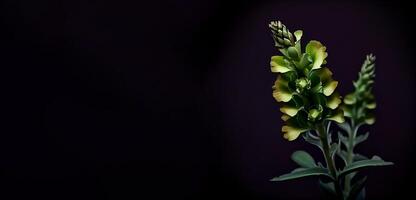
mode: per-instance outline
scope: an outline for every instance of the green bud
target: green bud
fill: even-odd
[[[311,109],[308,114],[308,120],[312,121],[316,121],[315,120],[320,114],[320,112],[316,109]]]
[[[288,49],[288,53],[291,58],[297,61],[299,60],[299,54],[296,48],[294,47],[289,47]]]
[[[300,78],[296,80],[296,89],[298,93],[300,93],[305,89],[310,89],[310,80],[305,78]]]
[[[322,112],[323,110],[322,106],[319,105],[317,108],[310,109],[308,113],[308,120],[311,121],[315,121],[320,119],[321,117]]]
[[[279,21],[272,21],[269,25],[269,26],[271,30],[273,39],[275,42],[275,46],[281,49],[287,48],[291,46],[295,46],[295,40],[293,35],[286,27],[286,26]]]

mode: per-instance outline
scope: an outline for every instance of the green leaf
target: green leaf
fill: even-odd
[[[331,182],[326,183],[321,180],[319,180],[319,185],[321,189],[329,195],[334,198],[336,197],[336,193],[335,189],[334,184],[335,183]]]
[[[335,154],[338,150],[340,147],[341,142],[339,139],[338,143],[335,143],[331,144],[330,151],[331,158],[334,158]]]
[[[369,134],[369,132],[366,132],[365,134],[357,136],[355,140],[355,145],[356,145],[364,141],[368,138]]]
[[[348,165],[340,172],[339,176],[341,177],[358,170],[364,168],[376,166],[386,166],[395,164],[391,162],[387,162],[383,160],[379,157],[377,156],[373,156],[372,159],[358,161],[354,162],[349,165]]]
[[[359,195],[364,187],[367,179],[367,177],[362,177],[364,178],[359,179],[351,188],[350,192],[349,192],[347,200],[356,200]]]
[[[318,137],[313,135],[309,130],[303,137],[304,137],[305,141],[318,147],[322,150],[322,148],[323,150],[322,145],[319,138]]]
[[[345,123],[338,123],[337,125],[346,132],[349,133],[351,133],[352,132],[350,124],[347,122],[343,122]]]
[[[341,150],[337,152],[337,154],[341,159],[342,157],[342,159],[346,165],[347,163],[347,152],[343,150]]]
[[[341,132],[338,132],[338,138],[342,143],[343,145],[344,143],[345,147],[348,147],[348,138],[344,136]]]
[[[301,169],[297,169],[293,171],[290,173],[282,175],[278,177],[273,178],[269,181],[282,181],[296,179],[304,177],[313,176],[325,176],[330,178],[333,179],[328,173],[328,170],[324,168],[318,167],[312,167],[314,168]]]
[[[363,155],[359,154],[354,154],[353,161],[355,161],[368,160],[369,158]]]
[[[316,164],[314,158],[308,153],[304,151],[298,150],[300,151],[296,151],[292,154],[291,159],[299,165],[299,166],[307,168],[316,167]]]
[[[357,200],[365,200],[366,198],[366,191],[365,187],[363,188],[362,189],[357,198]]]

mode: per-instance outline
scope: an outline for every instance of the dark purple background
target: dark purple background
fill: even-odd
[[[372,52],[377,56],[377,72],[375,91],[378,103],[376,125],[364,128],[371,131],[370,139],[358,147],[358,151],[370,156],[376,154],[396,164],[392,167],[378,168],[364,171],[369,177],[367,188],[369,199],[389,199],[404,194],[411,194],[414,163],[415,127],[413,116],[415,110],[414,47],[412,10],[410,5],[397,1],[380,3],[368,1],[337,3],[299,1],[295,3],[264,1],[167,1],[163,2],[87,1],[2,1],[1,10],[1,59],[4,108],[0,109],[4,117],[0,140],[0,199],[162,199],[320,199],[320,194],[315,178],[279,183],[268,182],[270,178],[289,171],[296,166],[289,158],[292,151],[306,149],[322,160],[318,151],[301,140],[287,142],[281,136],[281,121],[278,106],[270,94],[275,77],[269,70],[269,58],[276,53],[267,25],[270,20],[281,19],[292,31],[304,29],[303,43],[316,38],[326,45],[329,53],[328,64],[340,84],[338,89],[343,95],[349,91],[366,54]]]

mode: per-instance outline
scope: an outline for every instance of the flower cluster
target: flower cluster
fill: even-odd
[[[344,115],[342,109],[338,106],[341,102],[340,95],[335,90],[339,82],[332,79],[332,72],[327,68],[322,66],[326,63],[327,54],[326,49],[319,41],[312,40],[305,46],[305,52],[302,53],[301,46],[301,38],[303,33],[300,29],[292,34],[281,21],[269,23],[275,44],[282,55],[274,56],[271,57],[271,71],[278,74],[278,76],[273,87],[273,97],[282,104],[280,109],[283,114],[282,117],[286,124],[282,127],[283,136],[290,141],[294,140],[302,133],[316,128],[315,125],[326,120],[332,120],[342,124]]]
[[[375,117],[371,111],[376,108],[376,104],[374,96],[371,91],[372,89],[372,84],[374,83],[375,71],[375,57],[371,54],[366,57],[359,74],[358,80],[353,82],[354,88],[354,92],[351,93],[345,96],[344,101],[342,107],[345,116],[355,120],[354,122],[357,124],[365,123],[370,125],[375,122]]]

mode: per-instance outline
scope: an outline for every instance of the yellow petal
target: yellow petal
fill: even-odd
[[[282,132],[284,133],[283,137],[288,140],[291,141],[295,140],[300,134],[308,130],[308,129],[294,127],[286,125],[282,127]]]
[[[366,105],[367,110],[368,109],[375,109],[376,107],[376,102],[373,102]]]
[[[338,81],[333,81],[333,80],[329,82],[323,86],[323,91],[324,95],[329,96],[334,92],[338,84]]]
[[[375,123],[375,119],[374,115],[370,115],[365,118],[365,123],[369,125],[371,125]]]
[[[288,121],[286,120],[290,119],[290,116],[285,114],[284,113],[281,117],[281,119],[284,121]]]
[[[279,102],[287,102],[291,100],[293,95],[293,93],[289,91],[288,84],[288,82],[281,77],[283,76],[278,76],[278,77],[273,87],[274,88],[273,93],[273,97]]]
[[[280,109],[280,111],[284,113],[285,114],[289,115],[291,117],[295,116],[297,114],[298,110],[297,108],[293,107],[286,106],[282,106]]]
[[[352,93],[347,95],[346,95],[344,99],[344,103],[350,105],[354,104],[356,100],[354,94]]]
[[[294,32],[295,37],[296,39],[296,41],[298,41],[302,38],[303,32],[302,30],[298,30]]]
[[[284,62],[284,57],[282,56],[272,56],[270,61],[271,71],[275,73],[285,73],[289,71],[292,71],[288,65],[289,64]]]
[[[306,47],[306,53],[307,53],[312,57],[313,61],[312,69],[319,69],[324,62],[325,58],[327,57],[326,48],[326,47],[322,45],[319,41],[313,40],[309,42]]]
[[[351,118],[352,116],[352,112],[350,106],[344,104],[339,107],[343,110],[344,113],[344,116],[349,117]]]
[[[341,102],[341,101],[340,97],[338,93],[333,93],[329,98],[327,102],[327,107],[331,108],[332,109],[336,109]]]
[[[331,120],[339,123],[343,123],[345,121],[343,111],[340,109],[339,109],[330,117],[326,119]]]

